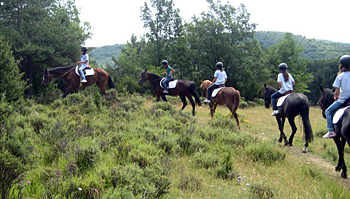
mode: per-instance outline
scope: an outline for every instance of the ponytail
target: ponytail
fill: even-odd
[[[282,71],[283,75],[284,78],[286,83],[289,79],[289,72],[288,74],[287,70],[284,70]]]

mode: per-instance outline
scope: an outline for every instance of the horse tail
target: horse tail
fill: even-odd
[[[238,90],[232,89],[234,90],[233,99],[232,99],[234,103],[233,104],[232,109],[232,113],[235,113],[237,110],[239,106],[240,100],[240,92]]]
[[[195,98],[195,100],[198,106],[201,106],[201,102],[199,96],[199,95],[196,89],[196,85],[192,80],[190,83],[190,89],[189,87],[190,92]]]
[[[110,74],[108,74],[108,85],[110,89],[115,88],[116,88],[114,84]]]
[[[313,134],[310,122],[309,115],[309,106],[308,99],[305,103],[304,101],[302,105],[301,104],[300,115],[301,117],[303,122],[305,138],[308,143],[313,141]]]

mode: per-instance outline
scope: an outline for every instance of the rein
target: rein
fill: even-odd
[[[67,74],[74,69],[76,68],[74,67],[71,68],[71,69],[59,77],[57,78],[61,78]]]

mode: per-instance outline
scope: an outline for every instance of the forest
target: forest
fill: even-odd
[[[170,103],[153,104],[150,86],[140,87],[137,83],[141,70],[146,69],[160,75],[164,70],[160,65],[165,58],[175,70],[175,78],[192,80],[196,83],[198,92],[201,93],[199,86],[202,80],[213,78],[216,62],[221,61],[228,76],[227,85],[240,91],[242,98],[241,108],[258,106],[262,109],[261,96],[264,83],[276,87],[277,67],[282,62],[287,63],[289,71],[296,81],[295,90],[307,95],[312,105],[316,105],[320,95],[319,86],[331,87],[338,70],[339,57],[350,52],[350,45],[304,38],[291,33],[263,32],[255,31],[257,25],[249,21],[250,14],[243,4],[238,7],[212,0],[207,0],[210,10],[192,18],[190,22],[184,23],[173,0],[148,0],[140,10],[140,19],[149,32],[139,38],[132,34],[128,43],[98,48],[91,48],[91,66],[105,69],[113,79],[116,89],[110,89],[105,97],[100,95],[95,87],[81,88],[78,94],[70,94],[66,99],[60,99],[68,84],[58,78],[45,87],[41,85],[45,69],[74,65],[80,58],[80,48],[91,35],[91,27],[88,22],[82,23],[74,0],[20,0],[0,2],[0,177],[0,194],[2,198],[57,198],[132,198],[189,197],[185,190],[198,191],[210,187],[210,181],[228,184],[241,175],[232,166],[246,167],[232,163],[233,158],[250,162],[243,157],[257,156],[253,164],[266,172],[271,164],[278,168],[280,164],[294,169],[291,159],[284,161],[287,152],[282,149],[275,149],[273,143],[261,143],[254,135],[262,133],[255,130],[266,126],[255,127],[249,121],[258,113],[240,112],[242,123],[246,124],[241,134],[226,116],[224,120],[211,120],[204,114],[208,110],[201,109],[198,121],[186,113],[176,112]],[[249,194],[241,191],[231,197],[250,197],[271,198],[275,195],[286,198],[282,191],[273,191],[273,181],[266,184],[258,182]],[[347,198],[349,192],[338,185],[329,185],[331,191],[320,188],[319,192],[307,191],[314,197],[325,194],[339,198]],[[175,173],[183,171],[172,162],[181,161],[189,168],[193,159],[197,161],[193,172],[205,172],[200,178],[193,174],[177,178]],[[314,183],[318,181],[331,184],[332,180],[324,179],[316,168],[305,166],[300,169],[310,177],[307,182]],[[335,157],[335,150],[320,142],[326,151],[325,156]],[[232,155],[230,147],[244,151],[243,155]],[[265,150],[272,153],[271,159],[261,160]],[[207,186],[200,183],[206,176],[206,171],[210,174],[206,182]],[[232,132],[237,133],[228,138],[224,136]],[[164,123],[171,123],[171,128],[164,127]],[[301,197],[302,193],[295,193],[294,197]],[[298,183],[301,188],[307,185]],[[247,175],[249,171],[241,171]],[[131,121],[137,121],[134,126]],[[202,156],[208,157],[203,161]]]

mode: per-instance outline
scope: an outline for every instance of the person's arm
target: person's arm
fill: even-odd
[[[211,82],[215,83],[215,82],[217,78],[218,77],[214,77],[213,81]]]
[[[169,76],[173,76],[175,72],[175,70],[171,68],[170,71],[171,69],[171,75]]]
[[[295,83],[295,82],[294,80],[292,83],[293,87]]]
[[[87,64],[88,62],[88,60],[84,61],[78,61],[77,64]]]
[[[335,88],[335,92],[334,95],[335,93],[334,100],[338,100],[339,99],[340,89],[339,88]]]
[[[282,87],[282,83],[280,82],[278,82],[279,88],[280,90]]]

